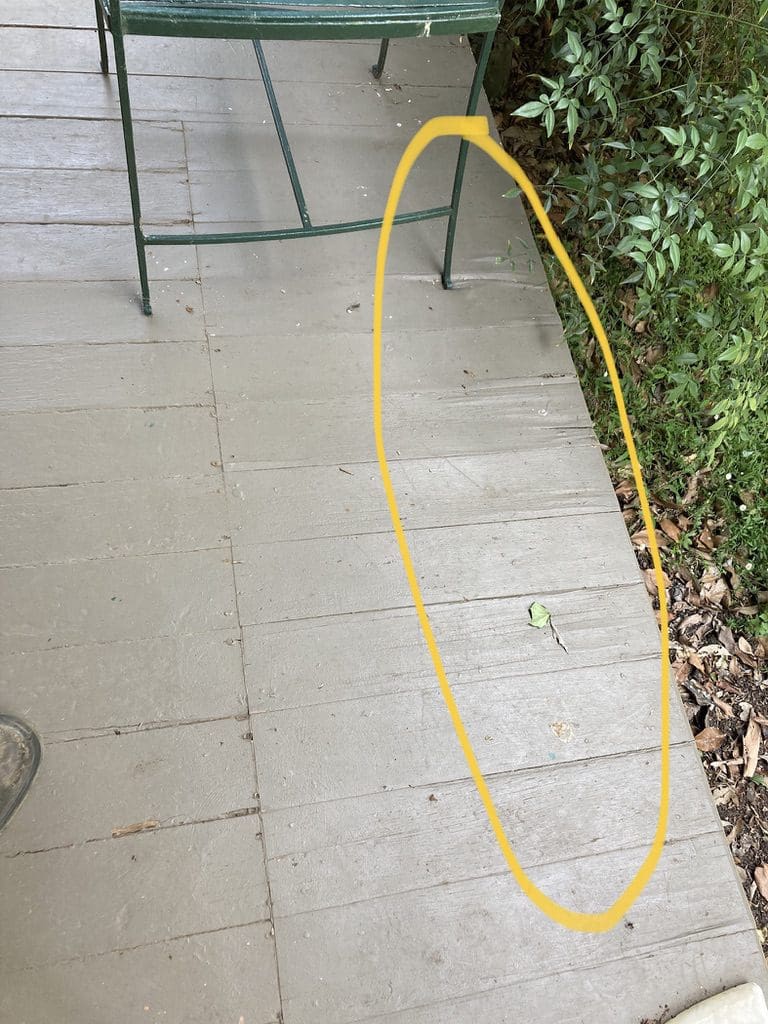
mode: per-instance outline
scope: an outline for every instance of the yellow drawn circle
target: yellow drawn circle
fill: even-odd
[[[557,235],[530,180],[519,165],[490,136],[485,117],[454,117],[436,117],[425,124],[408,144],[396,170],[387,201],[378,243],[375,277],[373,335],[373,421],[378,462],[396,538],[422,630],[451,720],[497,841],[510,870],[526,896],[552,920],[574,931],[601,932],[612,929],[632,906],[654,873],[663,849],[669,809],[669,754],[670,734],[669,691],[669,643],[666,592],[652,516],[610,344],[590,296]],[[400,516],[387,462],[382,428],[382,333],[385,269],[393,221],[407,177],[420,154],[434,139],[446,136],[461,137],[482,150],[513,178],[529,202],[557,259],[561,264],[588,317],[601,348],[613,390],[647,533],[660,603],[661,661],[661,791],[657,824],[653,842],[637,873],[612,905],[600,913],[586,913],[569,909],[549,897],[537,887],[523,868],[507,838],[459,712],[426,611]]]

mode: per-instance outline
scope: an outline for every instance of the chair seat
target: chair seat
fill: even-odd
[[[494,31],[500,18],[498,0],[432,0],[428,3],[414,3],[409,0],[364,0],[330,3],[325,0],[194,0],[122,0],[120,7],[122,29],[125,34],[275,39],[355,39],[438,35]],[[110,2],[102,0],[108,15]]]

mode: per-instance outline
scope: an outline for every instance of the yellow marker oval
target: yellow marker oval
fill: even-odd
[[[451,720],[497,841],[510,870],[527,897],[552,920],[574,931],[600,932],[612,929],[633,905],[654,872],[664,847],[669,805],[669,751],[670,735],[669,692],[669,644],[666,593],[652,516],[610,344],[588,292],[557,235],[530,180],[516,161],[491,139],[485,117],[436,117],[425,124],[410,141],[396,169],[385,209],[377,251],[374,296],[373,351],[373,421],[378,462],[396,538],[422,631]],[[385,269],[393,221],[406,180],[419,155],[435,138],[449,136],[461,137],[481,149],[514,179],[528,200],[553,251],[565,271],[589,319],[602,352],[612,386],[647,533],[660,603],[661,655],[661,791],[657,824],[651,847],[635,876],[611,906],[599,913],[586,913],[569,909],[547,896],[528,876],[508,840],[455,701],[423,601],[393,489],[383,439],[382,412],[382,333]]]

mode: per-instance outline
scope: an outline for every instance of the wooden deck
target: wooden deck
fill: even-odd
[[[155,317],[140,315],[116,87],[99,74],[91,5],[83,0],[0,1],[0,123],[2,411],[1,710],[23,715],[43,735],[44,763],[27,801],[0,837],[0,1021],[30,1024],[475,1024],[635,1024],[747,979],[766,983],[764,961],[680,707],[673,705],[673,793],[668,845],[657,873],[624,924],[606,935],[575,934],[551,923],[529,904],[505,869],[450,728],[417,626],[375,465],[370,405],[370,337],[374,234],[255,246],[163,249],[151,261]],[[521,860],[546,892],[580,910],[602,910],[629,881],[651,842],[659,793],[657,631],[525,219],[499,170],[471,155],[454,266],[461,286],[446,294],[437,283],[443,224],[399,227],[388,268],[385,427],[393,473],[433,623],[472,738]],[[253,56],[246,45],[155,39],[128,42],[146,218],[152,225],[297,222]],[[397,158],[416,127],[431,115],[462,112],[472,61],[465,45],[434,39],[393,44],[384,82],[367,77],[376,44],[270,45],[267,49],[314,218],[378,215]],[[409,187],[407,205],[438,203],[449,189],[454,146],[445,142],[426,154]],[[568,651],[526,623],[533,599],[549,606]],[[116,839],[113,830],[150,820],[157,828]],[[510,241],[515,267],[496,264]]]

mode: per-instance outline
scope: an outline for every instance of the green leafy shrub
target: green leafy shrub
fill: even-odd
[[[513,107],[509,136],[526,120],[541,126],[543,147],[556,155],[538,184],[598,302],[616,348],[651,487],[662,500],[680,503],[693,476],[704,481],[696,504],[698,520],[711,515],[723,524],[725,539],[717,557],[736,561],[752,594],[768,590],[768,323],[765,316],[768,285],[768,75],[768,0],[686,0],[689,4],[641,0],[535,0],[506,6],[506,29],[537,18],[548,29],[548,45],[539,58],[540,73],[526,76],[524,102]],[[619,471],[622,447],[606,381],[591,360],[588,325],[552,262],[550,270],[564,323],[577,358],[599,433]]]

